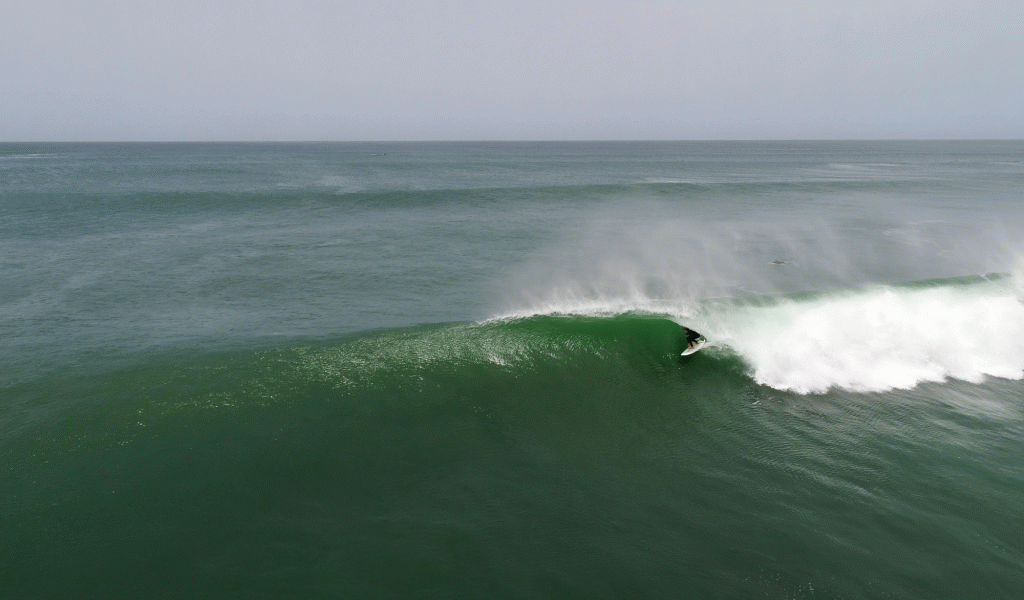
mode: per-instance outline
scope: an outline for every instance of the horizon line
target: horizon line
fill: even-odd
[[[747,139],[729,138],[715,139],[709,138],[687,139],[569,139],[392,139],[388,140],[356,139],[345,140],[341,139],[327,140],[318,139],[272,140],[219,139],[215,140],[190,139],[172,140],[123,140],[107,139],[85,140],[0,140],[0,144],[131,144],[135,143],[146,144],[305,144],[361,143],[378,144],[391,143],[404,144],[427,143],[698,143],[702,142],[719,143],[727,142],[744,143],[762,142],[766,143],[779,142],[997,142],[1024,141],[1024,138],[753,138]]]

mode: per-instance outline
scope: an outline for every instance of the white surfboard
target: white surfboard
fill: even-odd
[[[681,354],[683,356],[687,356],[692,354],[696,352],[702,348],[706,344],[706,340],[702,337],[684,350]]]

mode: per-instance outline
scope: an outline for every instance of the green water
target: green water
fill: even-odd
[[[1018,143],[852,143],[48,145],[0,145],[0,596],[15,598],[409,598],[1014,598],[1024,586],[1024,387],[1024,307],[1017,273],[1024,145]],[[707,335],[706,349],[683,358],[682,323]]]

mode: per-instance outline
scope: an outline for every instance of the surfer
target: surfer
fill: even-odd
[[[697,342],[701,340],[702,335],[691,329],[685,326],[681,326],[684,332],[687,344],[687,348],[692,350]]]

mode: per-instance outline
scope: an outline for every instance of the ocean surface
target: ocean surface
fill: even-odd
[[[1024,590],[1024,141],[927,142],[337,143],[297,144],[0,144],[0,598],[431,598],[900,599],[1021,598]],[[707,336],[707,347],[684,358],[682,324]]]

